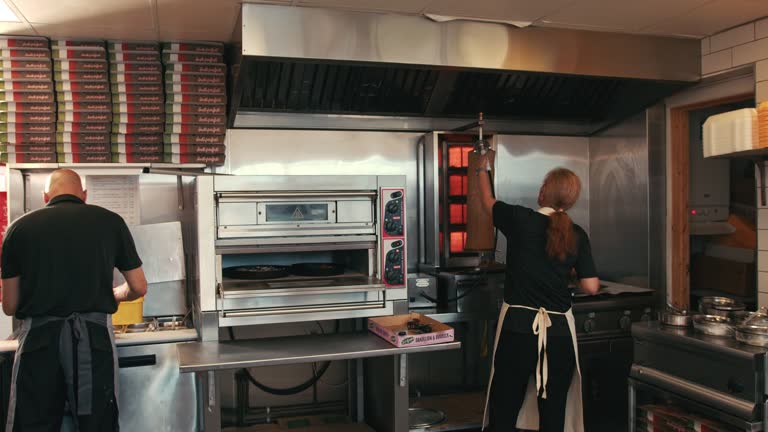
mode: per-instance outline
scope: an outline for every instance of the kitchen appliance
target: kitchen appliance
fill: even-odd
[[[407,301],[405,176],[202,176],[197,178],[195,187],[198,212],[198,240],[200,267],[200,286],[197,301],[205,338],[218,338],[218,327],[393,315],[396,303]],[[249,280],[228,278],[223,269],[243,265],[287,266],[289,275],[272,279]]]
[[[437,306],[438,290],[437,280],[435,276],[423,273],[408,274],[408,291],[409,309],[428,308],[433,308]]]
[[[445,271],[438,273],[439,287],[439,301],[440,306],[453,309],[458,313],[470,313],[493,318],[497,316],[503,302],[504,280],[504,272],[498,269],[491,271],[472,269],[468,270]]]

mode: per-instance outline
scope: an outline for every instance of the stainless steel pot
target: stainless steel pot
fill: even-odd
[[[699,311],[703,314],[707,314],[708,309],[715,307],[727,306],[735,304],[737,302],[733,299],[728,297],[712,296],[708,296],[706,297],[702,297],[699,301]]]
[[[729,318],[716,315],[699,314],[693,316],[693,324],[695,329],[700,332],[707,335],[723,337],[728,337],[733,336],[734,331]]]
[[[690,327],[691,323],[691,315],[686,312],[688,311],[680,311],[668,310],[661,313],[660,318],[660,322],[664,325],[678,327]]]
[[[751,313],[749,317],[743,321],[739,325],[735,326],[735,338],[741,342],[751,345],[761,347],[768,347],[768,313],[765,308],[761,308],[760,311]]]
[[[733,304],[727,305],[713,305],[706,310],[705,313],[711,315],[716,315],[726,317],[735,321],[739,321],[743,319],[747,314],[746,307],[743,303],[734,302]]]

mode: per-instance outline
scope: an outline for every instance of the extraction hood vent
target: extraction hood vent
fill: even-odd
[[[587,135],[642,110],[699,78],[699,43],[690,40],[553,29],[517,29],[499,24],[460,22],[437,23],[418,17],[332,11],[320,9],[243,4],[241,19],[242,39],[238,49],[233,85],[231,127],[308,127],[417,130],[440,129],[475,118],[479,111],[496,124],[495,131],[522,132],[521,128],[537,128],[524,132]]]

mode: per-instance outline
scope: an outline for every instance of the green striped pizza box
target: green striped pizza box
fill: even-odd
[[[58,122],[94,123],[107,123],[111,122],[113,117],[111,112],[107,111],[93,112],[58,111]]]
[[[225,135],[198,135],[176,134],[165,134],[162,141],[166,144],[197,144],[220,145],[225,144]]]
[[[225,155],[223,154],[214,155],[200,154],[173,154],[165,153],[163,157],[164,162],[169,163],[175,163],[177,164],[190,163],[212,165],[222,165],[225,161]]]
[[[114,94],[124,93],[131,94],[164,94],[164,88],[162,82],[148,83],[126,84],[111,84],[111,92]]]
[[[56,144],[56,151],[59,153],[111,153],[111,145],[107,142],[101,142],[99,143],[60,143]]]
[[[207,74],[185,73],[178,73],[166,71],[164,79],[167,85],[180,84],[204,84],[208,85],[213,84],[219,84],[221,85],[226,84],[226,74]]]
[[[113,62],[160,62],[160,52],[148,52],[111,52],[109,55],[109,60]]]
[[[201,125],[222,126],[226,126],[227,120],[224,114],[213,115],[203,114],[195,115],[197,114],[180,114],[166,113],[165,120],[168,125],[174,124],[183,125]]]
[[[12,144],[23,143],[36,144],[51,143],[55,142],[55,133],[16,133],[4,132],[0,134],[0,142]]]
[[[43,103],[52,103],[55,101],[53,92],[27,92],[5,91],[0,93],[0,101],[11,102],[20,102]]]
[[[167,124],[165,128],[165,133],[189,135],[222,135],[226,134],[226,127],[223,125],[188,124],[183,124],[175,123],[173,124]]]
[[[65,49],[72,48],[85,49],[89,48],[93,49],[104,48],[105,44],[103,40],[94,39],[90,40],[86,39],[52,39],[51,42],[51,47],[54,49]]]
[[[213,84],[209,85],[205,84],[174,84],[166,86],[166,92],[170,94],[188,94],[211,95],[226,95],[226,86],[223,84]]]
[[[172,42],[164,42],[161,49],[165,52],[182,52],[208,54],[224,54],[224,46],[222,43],[214,42],[194,42],[174,41]]]
[[[59,163],[111,163],[111,153],[57,153],[57,159]]]
[[[186,52],[173,52],[163,51],[162,58],[163,62],[170,63],[210,63],[217,64],[224,63],[223,54],[194,53]]]
[[[199,144],[195,145],[191,144],[165,144],[163,149],[164,153],[180,154],[184,155],[191,154],[214,154],[212,155],[224,154],[227,146],[214,144],[214,145]]]
[[[52,143],[46,144],[23,144],[0,144],[0,153],[47,153],[56,151],[56,145]]]
[[[165,130],[165,125],[162,123],[134,123],[130,124],[122,123],[112,125],[112,132],[118,134],[163,134]]]
[[[0,58],[7,59],[51,59],[51,51],[48,49],[28,49],[6,48],[0,48]]]
[[[51,133],[55,132],[55,125],[52,123],[31,123],[24,122],[20,123],[0,122],[0,132],[9,133]]]
[[[111,123],[92,123],[70,122],[58,122],[56,125],[56,132],[93,133],[109,133],[112,129]]]
[[[110,52],[159,52],[160,46],[157,42],[147,41],[109,41],[107,45]]]
[[[55,152],[45,153],[33,153],[29,152],[17,153],[7,153],[0,153],[0,163],[57,163],[57,156]]]
[[[0,112],[15,112],[32,113],[55,112],[55,103],[37,103],[15,102],[0,102]]]
[[[164,103],[117,103],[112,105],[112,110],[114,113],[127,114],[160,114],[164,112]]]
[[[181,73],[210,74],[225,75],[227,71],[227,66],[222,63],[218,64],[214,63],[166,63],[165,68],[166,72]]]
[[[167,93],[167,102],[177,104],[187,104],[210,105],[226,105],[227,98],[226,95],[193,94]]]
[[[112,102],[112,97],[111,93],[75,92],[57,92],[56,97],[59,102],[67,102],[84,103],[101,102],[108,103]]]
[[[124,62],[112,62],[110,65],[110,72],[115,73],[160,73],[163,71],[161,62],[154,61],[156,62],[132,62],[128,63]]]
[[[166,103],[165,108],[165,112],[169,114],[186,114],[209,115],[226,115],[227,109],[225,105],[212,105],[182,104]]]
[[[49,44],[47,38],[41,37],[10,36],[0,36],[0,48],[5,49],[49,49]]]
[[[149,144],[136,144],[116,143],[111,145],[111,149],[113,153],[132,154],[163,154],[163,146],[161,143]]]
[[[152,153],[120,153],[116,154],[112,154],[112,163],[156,163],[163,162],[164,158],[164,154]]]
[[[116,144],[163,144],[163,136],[160,134],[112,134],[110,140],[111,143]]]
[[[58,111],[89,112],[111,112],[111,104],[108,102],[59,102],[58,105]]]
[[[57,71],[54,76],[56,82],[68,82],[72,83],[77,82],[77,83],[84,82],[94,82],[105,83],[109,81],[109,74],[105,71]]]
[[[114,93],[113,96],[113,101],[120,103],[163,103],[165,100],[165,95],[162,93],[153,93],[155,94],[147,93]]]
[[[53,78],[53,74],[50,69],[28,70],[2,69],[0,67],[0,81],[6,82],[10,81],[29,82],[50,82]]]
[[[113,123],[118,124],[154,124],[163,123],[164,119],[166,118],[164,114],[159,113],[155,114],[141,114],[119,113],[114,113]]]
[[[56,142],[60,144],[63,143],[74,143],[78,144],[93,143],[110,143],[110,134],[105,132],[97,133],[73,132],[60,132],[56,134]]]
[[[105,48],[60,48],[58,49],[53,49],[51,53],[54,60],[59,60],[105,60],[107,56]]]
[[[52,112],[0,112],[0,122],[4,123],[27,124],[55,123],[57,116],[55,112],[51,111]]]
[[[157,84],[162,82],[162,73],[151,73],[114,72],[110,72],[110,82],[113,84],[130,84],[153,83]]]
[[[0,91],[3,92],[51,92],[54,90],[54,85],[51,80],[39,81],[14,81],[11,80],[7,81],[0,81]]]
[[[94,93],[110,93],[110,86],[108,82],[102,81],[101,82],[97,81],[75,82],[64,81],[62,82],[56,82],[55,87],[57,92],[68,92],[83,93],[87,92]]]
[[[2,59],[0,62],[0,69],[4,71],[6,70],[17,71],[27,70],[44,71],[50,71],[52,63],[50,59]]]
[[[58,72],[61,71],[80,71],[84,72],[89,71],[108,72],[108,63],[104,60],[56,60],[54,63],[54,71]]]

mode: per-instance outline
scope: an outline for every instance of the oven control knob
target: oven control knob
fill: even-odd
[[[387,255],[387,259],[389,263],[397,263],[400,261],[401,255],[400,257],[400,252],[397,250],[393,250],[395,251],[390,251]]]
[[[386,208],[387,212],[391,213],[395,213],[399,212],[400,208],[399,202],[397,201],[391,201],[387,204]]]
[[[629,331],[631,328],[632,324],[632,320],[631,316],[628,315],[622,316],[619,321],[619,326],[621,330],[625,331]]]
[[[583,323],[584,330],[586,333],[590,333],[594,331],[596,328],[596,323],[594,319],[588,319]]]
[[[394,231],[395,227],[395,223],[392,221],[386,221],[385,224],[385,229],[388,233],[392,233]]]

